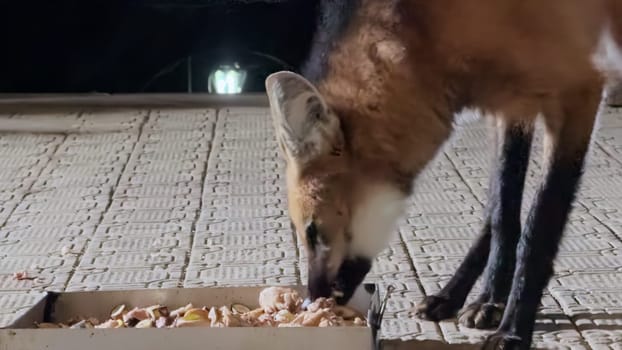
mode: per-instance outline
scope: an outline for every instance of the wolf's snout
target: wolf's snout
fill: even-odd
[[[349,302],[358,286],[362,283],[367,274],[371,269],[372,266],[371,259],[361,257],[346,259],[341,265],[335,278],[331,279],[324,271],[327,271],[321,268],[317,269],[311,268],[309,272],[309,293],[312,300],[322,297],[328,298],[333,297],[339,305],[344,305]]]
[[[334,291],[341,295],[333,295],[338,304],[344,305],[349,302],[357,288],[362,283],[372,266],[371,259],[360,257],[356,257],[345,260],[340,267],[335,284]]]
[[[309,296],[312,300],[323,297],[327,298],[331,297],[332,291],[332,284],[328,277],[325,273],[311,269],[309,272],[309,278],[308,282]]]

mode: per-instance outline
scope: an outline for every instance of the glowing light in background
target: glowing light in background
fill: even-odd
[[[217,94],[238,94],[242,92],[247,73],[236,64],[233,66],[224,65],[210,74],[208,81],[209,86],[208,87],[210,92],[214,91]]]

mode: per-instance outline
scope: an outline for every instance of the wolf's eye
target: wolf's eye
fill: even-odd
[[[313,249],[314,249],[318,242],[318,232],[317,227],[314,222],[311,222],[306,228],[306,239],[309,246]]]

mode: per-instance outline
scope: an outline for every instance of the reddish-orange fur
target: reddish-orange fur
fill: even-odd
[[[602,0],[543,1],[453,0],[414,1],[368,0],[329,61],[329,73],[318,89],[341,118],[352,153],[357,159],[354,165],[364,172],[401,180],[404,174],[415,175],[448,137],[455,112],[460,108],[472,106],[507,119],[530,122],[542,110],[547,124],[558,125],[565,96],[577,94],[584,86],[592,87],[602,84],[603,78],[594,68],[590,58],[596,48],[605,23],[610,21],[616,37],[622,44],[622,0]],[[396,47],[384,57],[375,52],[378,42],[387,42]],[[585,128],[590,128],[591,116],[585,116]]]

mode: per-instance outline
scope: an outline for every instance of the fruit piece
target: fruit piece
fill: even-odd
[[[208,315],[210,322],[210,326],[213,327],[218,327],[222,326],[220,323],[221,317],[220,312],[215,307],[211,307],[208,313]]]
[[[274,316],[274,320],[279,323],[289,323],[294,320],[296,316],[287,310],[281,310]]]
[[[306,309],[311,312],[316,312],[321,309],[330,309],[334,307],[335,307],[336,303],[335,303],[334,299],[321,297],[317,299],[308,305]]]
[[[196,326],[209,327],[211,323],[208,311],[203,309],[191,309],[184,313],[184,317],[177,318],[175,322],[174,327],[194,327]]]
[[[171,317],[183,317],[185,313],[189,310],[194,308],[193,304],[191,303],[190,303],[186,305],[177,309],[176,309],[169,313]]]
[[[266,327],[271,327],[277,324],[274,319],[272,315],[272,314],[263,313],[263,314],[259,316],[255,322],[255,326]]]
[[[263,308],[259,308],[252,310],[244,315],[247,316],[251,318],[257,318],[264,314],[265,312]]]
[[[365,321],[361,318],[360,317],[356,317],[353,322],[355,326],[365,326],[367,325]]]
[[[112,309],[111,313],[110,314],[110,318],[115,319],[121,318],[126,310],[126,306],[125,304],[121,304]]]
[[[99,320],[93,317],[91,317],[87,319],[87,323],[88,322],[94,326],[98,325],[100,322]]]
[[[190,327],[197,326],[210,327],[210,319],[208,310],[193,308],[185,312],[183,317],[177,318],[174,325],[176,327]]]
[[[318,327],[333,327],[338,325],[338,323],[328,318],[325,317],[321,319],[318,325]]]
[[[124,314],[122,318],[126,325],[130,327],[133,327],[139,322],[146,319],[149,319],[149,314],[147,310],[143,308],[139,308],[135,307],[135,308]]]
[[[241,320],[245,322],[249,325],[251,326],[255,326],[260,322],[259,319],[263,314],[264,316],[264,312],[263,308],[259,308],[250,311],[240,316]]]
[[[306,327],[317,327],[322,319],[325,315],[325,312],[322,310],[316,311],[318,312],[308,314],[303,318],[302,325]]]
[[[220,308],[220,312],[222,316],[222,323],[223,323],[225,327],[238,327],[242,325],[242,321],[239,315],[234,314],[230,309],[224,306]]]
[[[347,320],[349,319],[353,319],[357,317],[362,317],[359,312],[355,311],[355,310],[345,306],[338,305],[333,307],[333,310],[335,314],[342,317]]]
[[[297,312],[300,308],[303,302],[302,298],[299,296],[298,292],[290,288],[282,287],[269,287],[261,291],[259,297],[259,303],[266,313],[273,313],[282,310],[288,310],[293,313]]]
[[[309,311],[305,311],[298,314],[296,316],[289,324],[295,324],[306,327],[318,327],[322,319],[329,315],[323,310],[318,310],[314,312]]]
[[[169,315],[168,308],[164,306],[156,305],[154,305],[147,308],[146,309],[149,315],[149,316],[152,320],[156,320],[161,317],[166,317]]]
[[[172,324],[172,320],[170,318],[166,317],[161,317],[156,320],[155,325],[158,328],[165,328]]]
[[[185,321],[197,321],[201,320],[206,321],[210,320],[209,312],[203,309],[200,309],[194,308],[187,311],[186,311],[183,317],[180,318],[184,320]]]
[[[181,319],[178,319],[174,326],[175,327],[179,328],[192,327],[210,327],[210,325],[209,321],[201,321],[203,320],[197,321],[185,321]]]
[[[250,308],[242,304],[236,303],[238,304],[233,304],[231,307],[231,311],[235,314],[244,314],[250,312],[251,310]]]
[[[56,328],[61,328],[61,326],[57,324],[51,323],[43,322],[41,323],[36,323],[37,328],[45,329]]]
[[[111,319],[96,326],[94,327],[97,328],[109,329],[112,328],[123,328],[124,326],[124,324],[122,320],[121,319],[117,319],[115,320]]]
[[[94,328],[94,326],[89,322],[85,320],[83,320],[76,323],[69,327],[69,328],[74,329],[81,329],[90,328]]]
[[[146,319],[141,321],[136,324],[135,328],[153,328],[153,320],[150,319]]]

